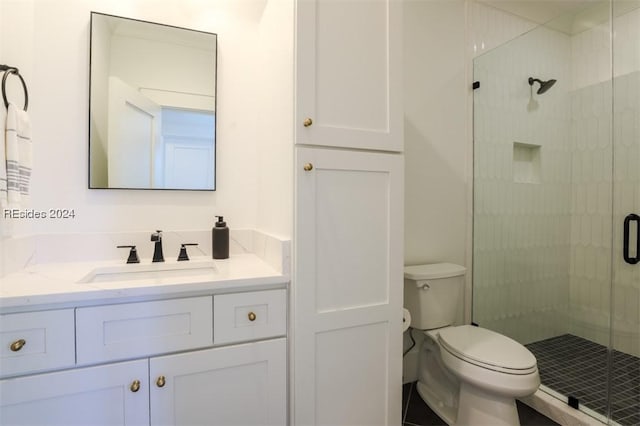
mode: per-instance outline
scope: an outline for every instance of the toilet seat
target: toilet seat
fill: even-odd
[[[438,331],[438,341],[441,347],[452,355],[464,361],[486,369],[502,373],[517,375],[527,375],[537,372],[537,363],[533,354],[521,344],[505,336],[487,329],[468,325],[453,327],[447,327]]]

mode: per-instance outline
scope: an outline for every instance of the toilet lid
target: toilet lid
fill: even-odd
[[[493,370],[513,374],[528,374],[536,370],[537,364],[535,356],[521,344],[505,336],[487,329],[468,325],[454,327],[448,327],[439,332],[438,339],[442,347],[457,357],[476,365]]]
[[[405,266],[404,271],[404,276],[405,278],[417,281],[429,279],[449,278],[464,275],[467,269],[464,266],[448,263],[438,263],[434,264],[429,264],[409,266]]]

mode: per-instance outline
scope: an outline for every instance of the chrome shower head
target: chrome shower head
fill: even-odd
[[[529,77],[528,82],[530,86],[533,86],[534,82],[538,82],[540,84],[540,88],[538,89],[536,93],[538,94],[542,94],[549,90],[556,82],[556,80],[555,79],[551,79],[547,81],[542,81],[539,79],[535,79],[531,77]]]

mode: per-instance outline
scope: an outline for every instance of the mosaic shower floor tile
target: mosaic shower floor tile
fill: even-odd
[[[525,345],[536,356],[542,383],[563,395],[577,398],[580,404],[606,416],[608,385],[607,381],[608,371],[608,351],[606,347],[574,335],[566,334]],[[640,358],[614,350],[612,361],[611,404],[611,419],[623,426],[640,425]]]

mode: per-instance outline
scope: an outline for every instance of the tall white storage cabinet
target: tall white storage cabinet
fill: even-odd
[[[294,425],[395,425],[401,422],[403,254],[403,145],[401,92],[401,2],[390,0],[345,1],[341,0],[301,0],[296,3],[296,92],[295,253],[293,295],[293,358],[292,417]]]

